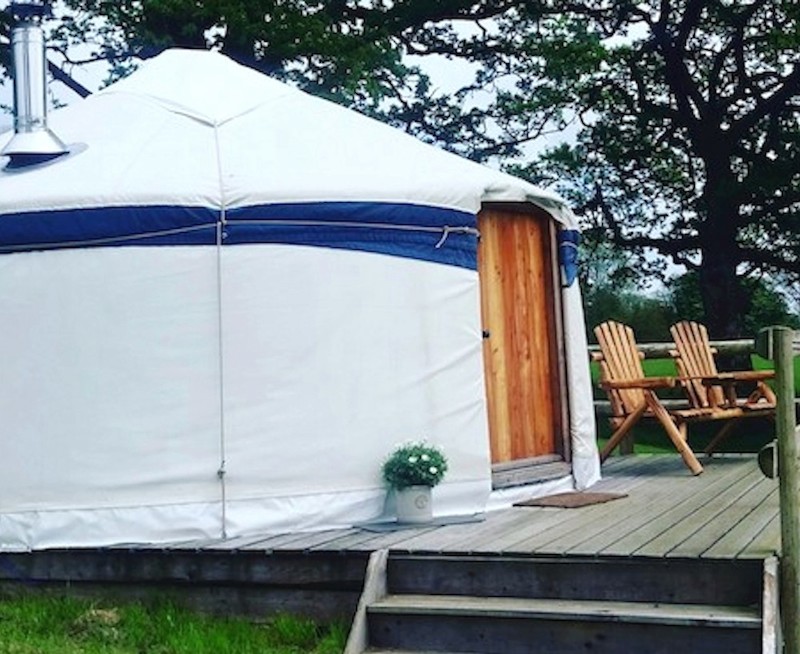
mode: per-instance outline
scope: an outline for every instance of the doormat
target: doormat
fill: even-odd
[[[435,517],[432,521],[424,523],[400,523],[395,520],[378,521],[354,524],[354,527],[371,532],[381,533],[401,530],[406,529],[414,529],[427,528],[467,523],[480,522],[485,519],[483,514],[470,514],[468,515],[457,515],[451,516]]]
[[[627,497],[627,493],[597,492],[583,492],[573,491],[517,502],[512,506],[523,507],[545,507],[568,508],[578,508],[591,505],[603,503],[622,498]]]

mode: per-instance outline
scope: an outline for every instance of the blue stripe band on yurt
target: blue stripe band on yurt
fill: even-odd
[[[357,202],[313,202],[309,203],[262,205],[230,209],[225,214],[223,241],[225,245],[264,243],[304,245],[367,251],[435,262],[473,269],[477,268],[477,241],[476,216],[457,210],[409,204]],[[182,245],[215,245],[221,213],[218,209],[174,206],[123,206],[0,214],[0,253],[69,248]]]
[[[292,222],[317,221],[336,223],[347,223],[354,222],[371,224],[402,225],[419,227],[442,228],[446,226],[454,226],[475,228],[477,224],[476,215],[467,212],[449,208],[421,205],[410,203],[337,201],[333,202],[314,202],[280,203],[247,206],[228,209],[226,213],[226,221],[288,221]]]
[[[441,229],[434,232],[406,230],[394,230],[389,233],[384,229],[367,226],[361,227],[350,226],[342,227],[333,225],[323,226],[315,225],[313,229],[301,229],[299,225],[285,224],[244,224],[226,223],[224,244],[233,246],[242,244],[265,243],[303,245],[353,250],[391,255],[457,266],[477,270],[477,235],[473,233],[453,232],[445,235]]]
[[[413,204],[378,202],[305,202],[256,205],[229,209],[226,213],[225,243],[232,245],[246,243],[279,243],[331,247],[394,255],[473,269],[477,269],[477,220],[474,214],[453,209]]]
[[[219,215],[218,210],[199,207],[153,206],[123,206],[37,211],[0,215],[0,251],[5,253],[22,251],[87,247],[134,245],[215,244],[217,239],[216,231]]]

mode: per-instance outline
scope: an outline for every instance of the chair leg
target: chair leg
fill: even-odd
[[[731,419],[726,423],[712,439],[707,446],[704,451],[705,454],[710,457],[724,441],[728,438],[739,421],[738,419]]]
[[[700,475],[703,471],[703,467],[688,444],[685,436],[686,432],[677,426],[675,422],[657,398],[653,395],[652,391],[645,391],[647,403],[653,414],[659,420],[673,444],[681,456],[684,462],[694,475]]]
[[[637,410],[627,416],[622,423],[612,435],[608,442],[600,453],[600,459],[601,463],[605,461],[614,449],[615,449],[645,412],[647,408],[647,404],[643,403]]]

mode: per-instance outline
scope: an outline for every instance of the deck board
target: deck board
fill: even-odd
[[[603,467],[603,478],[592,490],[627,493],[627,497],[610,502],[576,509],[541,507],[514,507],[488,513],[480,521],[442,526],[429,526],[378,532],[357,528],[299,534],[267,535],[237,544],[237,548],[251,550],[363,553],[385,548],[411,553],[500,554],[546,555],[735,558],[757,558],[773,554],[779,548],[778,484],[759,475],[754,456],[719,456],[708,462],[702,475],[692,477],[678,456],[669,455],[611,457]]]
[[[469,523],[457,525],[453,525],[441,530],[420,532],[411,535],[398,544],[397,549],[402,549],[409,552],[468,552],[474,550],[477,544],[492,538],[510,528],[515,524],[518,518],[513,512],[500,511],[487,513],[481,523]]]
[[[763,504],[731,528],[711,547],[701,554],[701,558],[734,558],[741,552],[744,557],[749,549],[758,550],[758,546],[754,546],[753,543],[762,533],[773,539],[775,548],[771,553],[774,554],[778,547],[780,538],[779,531],[779,508],[774,502],[772,507]]]
[[[692,494],[693,478],[686,480],[687,484],[676,484],[672,469],[658,471],[666,474],[651,474],[639,481],[634,485],[623,486],[620,490],[628,491],[628,497],[595,507],[586,507],[594,509],[597,519],[591,519],[589,511],[584,518],[579,514],[574,517],[569,531],[560,530],[559,534],[547,533],[537,541],[529,542],[525,546],[554,553],[576,549],[583,554],[595,555],[644,526],[652,524],[653,520],[658,517],[660,511],[665,511]],[[554,540],[553,535],[559,535],[559,540]]]
[[[539,507],[516,507],[487,513],[482,521],[451,525],[408,528],[378,533],[359,528],[332,530],[301,535],[276,535],[252,540],[245,548],[275,551],[344,552],[368,552],[383,548],[414,553],[487,553],[538,555],[752,558],[774,553],[779,546],[778,498],[777,483],[760,476],[753,456],[720,456],[709,462],[702,475],[694,477],[684,467],[679,457],[670,455],[617,457],[609,459],[603,470],[604,479],[591,490],[627,493],[627,497],[603,504],[574,509]]]
[[[762,483],[760,478],[740,496],[732,500],[730,504],[725,507],[725,518],[705,521],[692,535],[672,549],[667,555],[675,557],[697,556],[697,551],[702,556],[721,539],[740,523],[767,500],[773,491],[772,484]],[[744,543],[739,541],[739,550]],[[719,512],[718,518],[723,512]]]
[[[760,473],[757,469],[752,469],[737,479],[721,493],[702,493],[692,497],[690,501],[672,511],[675,520],[663,532],[639,548],[634,549],[632,553],[647,556],[666,556],[696,533],[708,522],[715,520],[734,506],[739,499],[759,481]],[[702,552],[699,547],[691,551],[691,555],[697,556]],[[690,551],[690,547],[683,550]],[[723,518],[727,524],[727,519]]]
[[[724,493],[741,478],[745,471],[744,467],[727,465],[709,469],[701,476],[685,478],[666,476],[654,478],[637,497],[632,497],[631,509],[625,517],[614,527],[617,537],[604,547],[597,549],[597,554],[608,555],[631,555],[635,553],[642,554],[641,549],[670,529],[674,525],[701,508],[711,498]]]
[[[409,551],[454,551],[468,553],[499,553],[510,554],[535,551],[529,540],[539,538],[552,540],[552,534],[565,531],[585,529],[588,522],[594,519],[601,520],[606,513],[615,510],[612,503],[583,508],[579,511],[544,507],[516,507],[500,513],[503,518],[490,514],[486,525],[482,527],[464,525],[460,528],[448,527],[449,533],[428,533],[402,543],[402,548]],[[651,482],[653,474],[659,469],[672,467],[666,459],[641,461],[637,463],[632,457],[625,457],[615,467],[615,474],[601,481],[593,490],[628,492],[634,488]]]
[[[780,552],[780,518],[779,511],[775,511],[775,515],[765,528],[737,554],[737,558],[747,558],[764,559],[775,554]]]

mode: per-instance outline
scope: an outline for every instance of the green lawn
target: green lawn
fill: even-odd
[[[322,628],[309,621],[284,616],[273,618],[260,625],[243,619],[210,617],[183,610],[168,602],[161,601],[148,605],[137,603],[119,605],[32,594],[0,601],[0,654],[324,654],[341,653],[346,639],[346,629],[341,624]]]
[[[677,374],[673,359],[646,359],[642,362],[646,377],[664,376],[673,376]],[[751,358],[752,367],[756,370],[770,370],[774,367],[772,362],[753,355]],[[794,357],[795,396],[800,396],[800,357]],[[599,379],[599,364],[592,362],[591,369],[593,384],[596,386]],[[602,391],[598,389],[597,398],[604,396]]]

